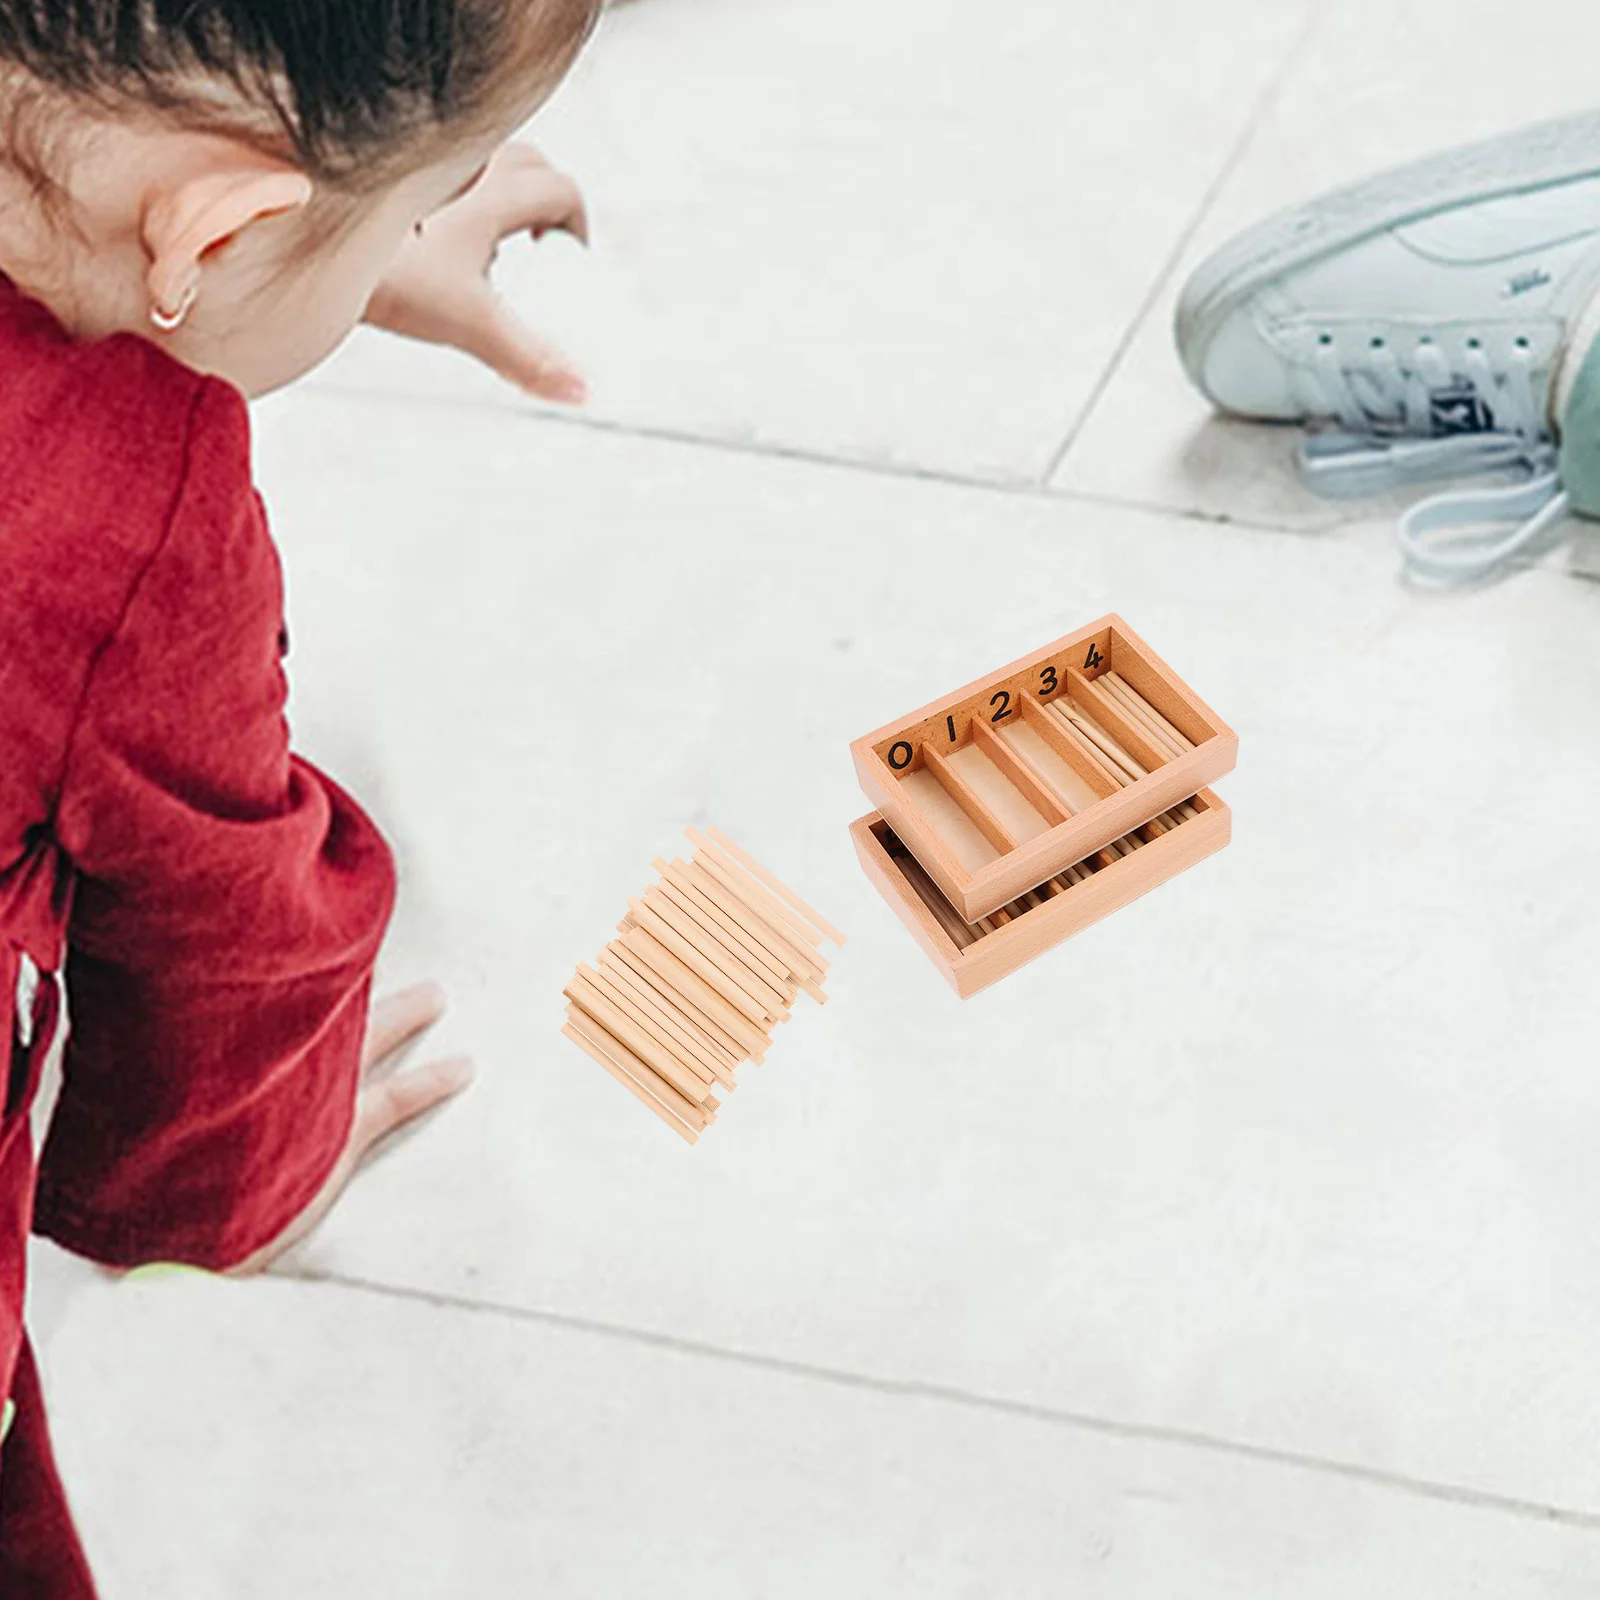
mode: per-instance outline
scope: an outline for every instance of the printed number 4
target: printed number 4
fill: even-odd
[[[1104,659],[1096,645],[1092,643],[1085,661],[1084,670],[1092,670],[1102,665]]]

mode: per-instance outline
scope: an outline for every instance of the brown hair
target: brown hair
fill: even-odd
[[[12,134],[18,134],[33,91],[53,89],[113,110],[142,106],[196,126],[241,136],[292,160],[323,185],[361,188],[390,174],[399,160],[415,160],[417,145],[469,131],[520,84],[532,95],[560,80],[591,32],[602,0],[0,0],[0,73],[4,73]]]

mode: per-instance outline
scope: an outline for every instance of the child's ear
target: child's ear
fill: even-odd
[[[307,205],[314,190],[310,179],[296,168],[232,142],[218,141],[211,152],[182,172],[156,181],[146,196],[141,223],[142,242],[149,263],[147,278],[152,318],[162,327],[176,326],[198,295],[204,258],[258,222]]]

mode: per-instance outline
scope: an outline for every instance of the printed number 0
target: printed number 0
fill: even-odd
[[[996,693],[989,702],[990,706],[999,708],[991,719],[991,723],[997,723],[1012,714],[1009,692],[1003,690]]]
[[[914,752],[912,746],[904,741],[897,741],[889,750],[887,760],[893,770],[900,771],[909,766],[913,758]]]

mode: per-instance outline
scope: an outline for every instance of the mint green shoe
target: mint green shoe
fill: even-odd
[[[1427,499],[1401,520],[1398,540],[1410,568],[1433,579],[1480,576],[1549,542],[1568,513],[1600,514],[1600,491],[1584,460],[1600,437],[1589,401],[1588,357],[1600,325],[1589,326],[1600,283],[1600,113],[1548,123],[1439,155],[1309,202],[1242,233],[1201,266],[1182,292],[1177,319],[1178,348],[1191,378],[1219,408],[1240,416],[1302,423],[1311,430],[1298,456],[1307,485],[1325,496],[1363,495],[1451,479],[1491,476],[1500,483]]]

